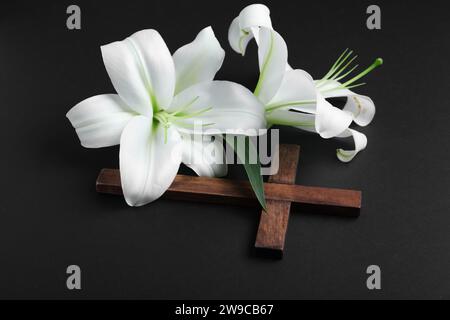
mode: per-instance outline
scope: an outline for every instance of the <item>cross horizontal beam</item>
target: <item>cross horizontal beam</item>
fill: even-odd
[[[325,213],[349,216],[358,216],[361,205],[361,192],[354,190],[339,189],[293,185],[278,183],[264,183],[264,189],[267,200],[288,201],[295,205],[312,209],[319,209],[320,213]],[[227,204],[258,206],[258,203],[249,181],[244,181],[216,178],[198,177],[183,175],[177,175],[173,183],[162,197],[168,199]],[[122,191],[119,170],[115,169],[102,169],[97,179],[96,186],[97,192],[108,194],[123,195]]]

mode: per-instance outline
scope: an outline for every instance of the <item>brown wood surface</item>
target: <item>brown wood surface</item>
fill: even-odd
[[[291,206],[291,201],[267,200],[267,210],[262,212],[260,216],[260,221],[255,244],[255,248],[261,253],[266,254],[278,258],[282,258],[284,251],[285,241],[290,212]],[[292,186],[295,182],[300,151],[299,145],[281,145],[279,149],[279,169],[277,174],[269,177],[269,183],[280,183]]]
[[[361,205],[361,192],[354,190],[337,189],[275,183],[265,183],[264,188],[267,201],[268,200],[288,201],[301,207],[306,207],[313,212],[335,214],[349,216],[358,216]],[[181,175],[177,175],[173,183],[163,197],[168,199],[227,204],[258,206],[258,202],[248,181],[230,180],[229,179],[200,177]],[[115,169],[102,169],[98,177],[96,184],[96,190],[100,193],[122,195],[122,191],[119,170]]]

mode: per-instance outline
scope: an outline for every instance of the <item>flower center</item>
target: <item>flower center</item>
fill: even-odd
[[[336,90],[341,89],[349,89],[365,85],[365,83],[360,83],[354,84],[359,80],[368,74],[375,69],[383,64],[383,59],[378,58],[367,68],[349,80],[341,84],[336,82],[345,78],[357,69],[358,65],[351,66],[357,57],[357,55],[352,57],[353,51],[346,49],[337,60],[333,65],[325,76],[320,80],[316,81],[316,88],[320,90],[322,93]]]
[[[155,113],[154,112],[153,118],[157,121],[164,127],[165,133],[165,142],[167,142],[167,131],[171,124],[181,127],[194,127],[194,124],[184,122],[184,120],[197,117],[211,110],[213,107],[208,107],[199,109],[191,112],[190,110],[199,97],[197,97],[185,105],[180,108],[173,111],[169,112],[163,109],[161,109]],[[212,125],[214,123],[209,123],[207,124],[202,124],[202,126]]]

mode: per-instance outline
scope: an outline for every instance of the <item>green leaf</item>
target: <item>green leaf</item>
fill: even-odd
[[[251,185],[256,196],[263,209],[266,210],[266,203],[264,191],[264,183],[263,178],[261,174],[261,166],[258,155],[257,150],[255,146],[252,142],[249,137],[245,137],[245,146],[242,145],[242,143],[235,143],[235,136],[231,135],[226,135],[226,141],[228,145],[232,147],[240,161],[243,164]],[[250,159],[250,154],[256,157],[256,164],[250,164],[248,160]]]

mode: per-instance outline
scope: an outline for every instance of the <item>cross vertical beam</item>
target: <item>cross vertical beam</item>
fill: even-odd
[[[259,253],[277,258],[282,258],[283,256],[286,235],[291,206],[291,201],[267,200],[267,211],[262,211],[256,239],[255,247]],[[288,145],[282,144],[279,149],[279,157],[280,161],[278,173],[269,177],[269,183],[278,183],[291,185],[295,184],[298,162],[299,162],[300,148],[298,145]]]

